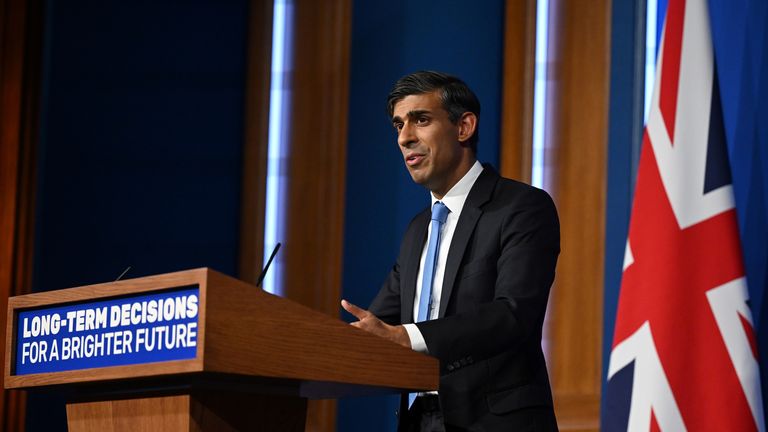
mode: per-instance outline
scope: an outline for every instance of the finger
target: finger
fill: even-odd
[[[359,320],[361,320],[368,316],[369,312],[368,311],[357,306],[345,300],[342,300],[341,304],[344,309],[348,312],[353,315]]]
[[[348,312],[353,315],[359,318],[362,313],[366,311],[363,309],[353,304],[348,301],[343,299],[341,302],[342,307]]]

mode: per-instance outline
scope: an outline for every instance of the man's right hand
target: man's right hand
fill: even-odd
[[[407,348],[411,348],[410,339],[405,329],[402,325],[393,326],[386,324],[369,311],[359,307],[345,300],[341,300],[341,305],[345,310],[357,318],[359,321],[351,323],[351,325],[399,344]]]

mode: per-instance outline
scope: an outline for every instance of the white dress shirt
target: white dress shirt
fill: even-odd
[[[442,228],[442,233],[436,263],[432,289],[432,298],[431,307],[428,314],[429,319],[436,319],[439,313],[445,268],[450,245],[462,210],[470,190],[484,168],[477,160],[470,169],[446,194],[441,200],[436,199],[430,192],[432,206],[437,201],[441,201],[450,211]],[[424,353],[429,353],[423,336],[415,324],[404,324],[413,350]],[[418,316],[418,308],[422,289],[423,269],[426,258],[429,240],[423,245],[418,274],[413,308],[414,312],[414,318]],[[432,224],[430,223],[428,229],[428,240],[432,233]]]

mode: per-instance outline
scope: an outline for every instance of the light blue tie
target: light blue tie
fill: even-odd
[[[424,321],[429,319],[432,297],[432,288],[440,243],[441,233],[441,229],[447,218],[447,216],[450,211],[442,202],[438,201],[433,206],[431,220],[431,232],[429,236],[427,253],[423,269],[422,285],[416,322]],[[413,403],[417,394],[415,393],[409,393],[409,408]]]
[[[429,319],[429,313],[432,297],[432,288],[440,243],[441,233],[441,229],[447,218],[447,216],[450,211],[442,202],[438,201],[433,206],[432,210],[431,225],[431,233],[428,240],[428,246],[426,258],[424,265],[421,292],[417,317],[416,322],[424,321]]]

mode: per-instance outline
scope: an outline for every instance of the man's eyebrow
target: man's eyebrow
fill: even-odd
[[[425,114],[429,114],[431,112],[428,110],[412,110],[407,113],[407,115],[409,118],[413,118],[421,116]]]
[[[414,118],[419,117],[425,114],[429,114],[432,112],[428,110],[412,110],[407,113],[406,112],[406,117],[410,118]],[[392,119],[392,122],[398,122],[402,121],[402,118],[398,116],[394,116]]]

